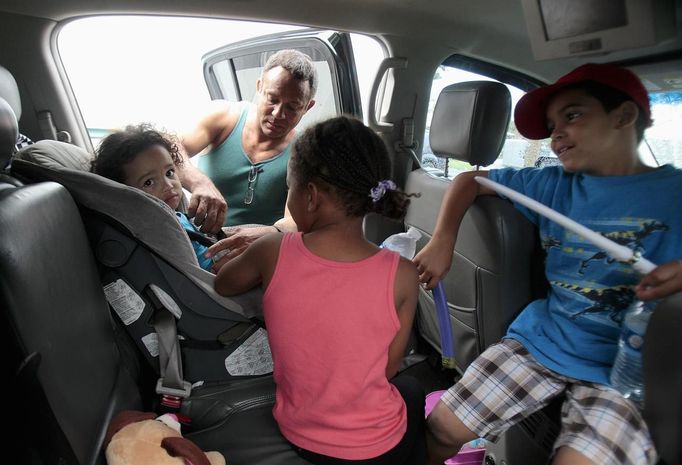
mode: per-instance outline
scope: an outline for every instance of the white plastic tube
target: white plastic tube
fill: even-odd
[[[656,268],[656,265],[642,257],[631,249],[615,242],[544,205],[516,191],[484,177],[476,176],[474,179],[482,185],[491,189],[513,200],[542,215],[569,230],[581,236],[601,249],[614,259],[620,262],[631,263],[634,269],[642,274],[646,274]]]

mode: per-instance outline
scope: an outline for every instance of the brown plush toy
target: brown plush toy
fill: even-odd
[[[224,456],[218,452],[204,452],[197,445],[180,435],[180,425],[174,415],[168,414],[157,417],[153,413],[134,411],[123,411],[115,416],[108,429],[105,441],[107,465],[227,465]]]

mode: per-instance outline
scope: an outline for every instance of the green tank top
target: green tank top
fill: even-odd
[[[274,157],[253,164],[245,152],[242,143],[242,134],[247,116],[253,105],[247,102],[240,102],[241,110],[238,122],[233,130],[224,142],[211,151],[198,157],[198,168],[212,180],[227,201],[228,209],[224,225],[229,226],[252,223],[270,225],[283,217],[287,194],[286,173],[290,149],[290,145],[282,152]],[[253,194],[250,204],[245,196]]]

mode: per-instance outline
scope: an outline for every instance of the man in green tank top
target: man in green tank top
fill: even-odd
[[[216,101],[218,108],[200,120],[195,129],[181,138],[186,160],[180,175],[183,186],[192,193],[188,213],[204,232],[215,233],[222,227],[250,223],[278,225],[258,228],[239,228],[236,233],[224,240],[222,249],[230,249],[229,257],[236,256],[259,236],[281,229],[296,230],[295,224],[285,210],[286,196],[286,168],[290,146],[295,134],[295,128],[305,114],[315,104],[314,97],[317,85],[317,76],[311,58],[297,50],[281,50],[269,58],[257,83],[257,103]],[[200,156],[198,168],[187,160],[205,149],[209,150]]]

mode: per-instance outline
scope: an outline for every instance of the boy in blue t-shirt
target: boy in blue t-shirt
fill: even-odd
[[[554,84],[531,91],[516,104],[515,121],[520,133],[530,139],[551,138],[551,147],[563,166],[469,172],[456,176],[446,194],[432,239],[415,258],[421,281],[431,288],[448,272],[459,225],[466,211],[478,195],[496,194],[476,182],[473,176],[485,176],[522,193],[636,251],[660,266],[642,278],[628,264],[615,262],[589,242],[519,204],[514,205],[538,227],[541,241],[547,253],[545,270],[550,286],[547,297],[530,303],[513,322],[502,341],[488,349],[471,364],[460,381],[446,392],[428,419],[429,463],[438,464],[458,451],[462,444],[479,436],[493,440],[508,428],[546,405],[562,392],[567,396],[562,408],[562,430],[555,444],[554,464],[654,464],[658,459],[647,428],[636,405],[609,386],[608,375],[614,359],[624,311],[635,297],[644,300],[663,298],[682,289],[682,218],[678,210],[682,200],[682,171],[671,166],[651,167],[642,164],[637,149],[645,129],[652,124],[647,92],[633,72],[612,65],[586,64],[563,76]]]

